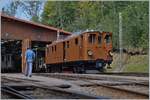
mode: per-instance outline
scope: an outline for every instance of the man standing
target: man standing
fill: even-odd
[[[25,53],[26,65],[25,76],[27,76],[31,77],[32,75],[32,65],[35,58],[35,54],[32,49],[28,48],[27,47],[27,51]]]

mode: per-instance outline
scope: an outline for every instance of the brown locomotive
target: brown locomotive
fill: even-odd
[[[46,55],[45,60],[47,67],[47,68],[49,71],[50,72],[63,72],[61,71],[65,68],[70,68],[76,73],[80,73],[80,72],[84,73],[88,70],[93,70],[104,71],[106,64],[110,65],[112,62],[112,53],[111,55],[112,47],[112,33],[108,32],[105,32],[93,31],[91,32],[85,32],[81,34],[75,35],[70,36],[63,40],[58,40],[54,42],[46,47]]]

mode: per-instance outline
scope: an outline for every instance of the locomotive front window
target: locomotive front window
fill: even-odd
[[[94,44],[95,42],[96,34],[90,34],[88,38],[89,43]]]
[[[105,40],[107,44],[111,42],[111,36],[110,35],[106,35],[105,38]]]

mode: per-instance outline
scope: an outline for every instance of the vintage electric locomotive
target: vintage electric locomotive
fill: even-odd
[[[106,69],[105,65],[109,66],[112,62],[113,61],[112,50],[112,33],[110,32],[88,31],[90,32],[84,32],[80,34],[74,35],[72,35],[62,40],[58,40],[49,45],[47,45],[46,49],[46,53],[45,60],[47,68],[49,72],[61,72],[64,70],[62,69],[68,68],[72,69],[73,72],[78,73],[85,73],[90,70],[96,70],[102,72]]]

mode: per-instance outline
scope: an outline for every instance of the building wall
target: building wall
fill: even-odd
[[[21,20],[14,18],[1,16],[1,38],[5,40],[5,39],[18,40],[22,40],[22,66],[20,65],[22,72],[26,71],[25,70],[25,63],[26,65],[25,56],[25,52],[28,47],[32,47],[31,46],[30,42],[33,41],[50,42],[51,42],[58,39],[57,37],[58,33],[57,35],[57,29],[52,28],[52,29],[44,27],[40,27],[40,25],[35,24],[31,24],[32,22],[21,21]],[[8,67],[9,65],[13,66],[13,64],[11,63],[8,65],[4,64],[6,63],[6,61],[2,61],[3,68]],[[64,38],[69,35],[71,34],[60,33],[60,38]]]
[[[22,40],[27,38],[33,41],[52,41],[56,40],[57,36],[57,32],[55,31],[44,28],[37,26],[35,26],[31,24],[25,23],[18,21],[10,19],[4,18],[2,18],[1,25],[1,35],[2,39],[11,39]]]

